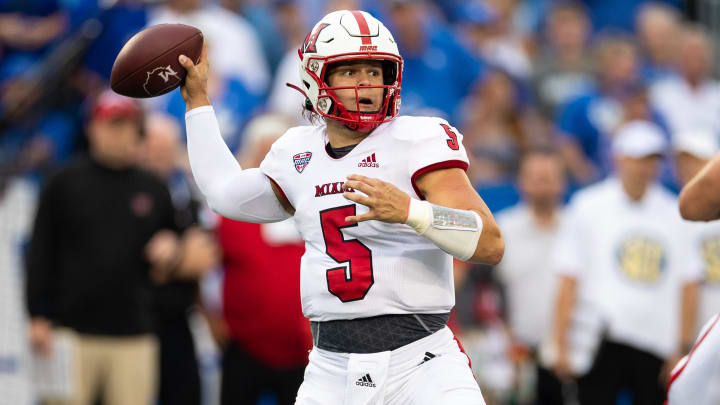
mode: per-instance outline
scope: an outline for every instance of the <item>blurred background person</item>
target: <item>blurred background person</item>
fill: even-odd
[[[155,401],[157,362],[157,342],[152,334],[154,324],[151,279],[166,280],[184,272],[182,256],[183,248],[175,235],[174,209],[166,186],[154,176],[136,167],[143,125],[142,111],[135,101],[107,91],[95,101],[87,126],[89,155],[58,172],[45,186],[40,197],[27,259],[27,302],[31,318],[30,340],[36,350],[47,355],[52,351],[55,331],[73,340],[73,396],[57,403],[92,404],[96,394],[109,404],[150,404]]]
[[[633,404],[663,404],[665,383],[670,369],[692,344],[696,318],[697,290],[701,264],[691,250],[691,231],[677,214],[677,199],[656,182],[660,157],[665,153],[666,142],[659,128],[648,122],[633,121],[620,128],[614,138],[613,151],[617,167],[616,175],[575,195],[570,204],[567,221],[554,252],[554,265],[562,275],[557,300],[553,335],[558,349],[555,367],[559,377],[564,378],[577,373],[576,362],[571,351],[573,328],[571,318],[574,311],[589,303],[600,310],[606,331],[598,330],[593,339],[598,340],[596,354],[583,353],[593,361],[589,371],[578,379],[580,404],[584,405],[616,403],[621,390],[630,388]]]
[[[573,179],[580,184],[587,184],[603,177],[611,168],[611,160],[609,150],[611,135],[622,122],[622,110],[621,101],[629,87],[635,85],[638,80],[638,57],[635,45],[628,36],[613,34],[601,38],[595,46],[593,65],[596,83],[593,89],[571,100],[558,110],[555,125],[560,134],[561,151]]]
[[[507,244],[505,256],[495,271],[504,289],[507,302],[508,329],[513,343],[512,353],[517,363],[529,363],[536,369],[535,390],[535,403],[560,405],[564,404],[560,382],[551,370],[540,364],[536,356],[540,344],[551,332],[554,299],[558,277],[552,268],[549,255],[556,243],[560,229],[565,219],[562,203],[565,186],[564,168],[560,157],[552,151],[532,150],[525,154],[521,162],[517,180],[523,199],[521,203],[499,213],[497,218]]]
[[[550,120],[554,116],[556,109],[576,97],[591,90],[594,86],[594,78],[592,72],[592,59],[589,51],[590,35],[592,30],[585,6],[578,2],[565,1],[556,3],[548,12],[538,49],[537,55],[533,64],[534,72],[533,81],[538,104],[541,112]]]
[[[674,134],[690,131],[696,129],[704,129],[720,133],[720,115],[716,112],[720,111],[720,83],[711,76],[714,68],[714,45],[708,33],[700,26],[689,25],[682,28],[678,34],[677,49],[675,53],[675,64],[678,74],[657,83],[651,88],[651,100],[654,107],[663,114],[670,132]]]
[[[508,72],[514,78],[520,80],[528,79],[532,72],[531,62],[522,37],[513,28],[512,19],[516,4],[515,0],[486,0],[484,1],[470,1],[461,6],[458,12],[458,20],[463,26],[471,50],[490,65]]]
[[[142,167],[154,174],[168,186],[175,211],[174,216],[176,226],[180,233],[179,243],[182,250],[182,277],[166,281],[154,287],[155,312],[156,320],[155,332],[158,338],[160,353],[158,401],[160,405],[199,405],[201,401],[201,387],[197,356],[188,318],[195,307],[198,297],[198,279],[219,263],[219,249],[214,237],[200,222],[202,205],[194,198],[190,184],[178,167],[178,160],[182,158],[180,143],[180,128],[175,120],[160,113],[151,113],[146,119],[140,161]]]
[[[253,224],[221,218],[217,230],[218,239],[223,252],[222,261],[225,272],[223,288],[223,312],[224,328],[215,327],[215,336],[223,349],[221,401],[222,405],[255,404],[261,399],[268,397],[279,405],[294,404],[296,394],[302,381],[312,343],[309,322],[302,314],[300,303],[300,258],[304,251],[304,246],[292,220],[268,224]],[[292,126],[293,119],[277,114],[267,114],[256,117],[247,127],[240,163],[244,167],[258,167],[274,141]]]
[[[470,180],[492,210],[499,210],[515,204],[518,198],[513,181],[519,157],[531,142],[526,135],[526,117],[518,99],[519,97],[516,84],[508,74],[498,69],[487,73],[467,99],[463,108],[466,119],[463,124],[464,141],[471,163],[468,174]]]
[[[639,9],[636,19],[636,29],[642,56],[641,66],[642,76],[647,83],[653,83],[667,78],[675,74],[675,63],[677,48],[677,39],[682,29],[680,13],[677,9],[659,2],[648,2]]]

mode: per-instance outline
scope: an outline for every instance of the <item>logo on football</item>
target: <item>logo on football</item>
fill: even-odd
[[[172,69],[171,65],[167,65],[154,68],[146,73],[146,79],[143,85],[145,92],[150,96],[160,93],[169,87],[173,87],[181,80],[177,72]],[[175,78],[175,80],[170,81],[171,76]]]
[[[303,171],[307,166],[308,165],[311,158],[312,154],[311,152],[303,152],[297,154],[293,156],[293,159],[296,170],[300,173],[304,172]]]

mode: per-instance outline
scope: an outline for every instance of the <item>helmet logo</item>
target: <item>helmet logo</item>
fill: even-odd
[[[360,46],[359,51],[377,51],[377,45],[370,45],[372,46],[362,45],[364,46]]]
[[[319,68],[319,63],[316,61],[312,61],[310,65],[310,69],[314,72],[317,72]]]
[[[316,44],[318,38],[321,31],[331,24],[325,23],[320,24],[315,32],[312,31],[308,33],[305,40],[303,44],[303,53],[317,53]]]
[[[325,98],[321,98],[323,99],[318,100],[318,106],[319,108],[324,110],[327,106],[327,100]]]

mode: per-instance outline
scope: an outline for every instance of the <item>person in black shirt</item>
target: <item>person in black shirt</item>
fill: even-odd
[[[92,403],[95,394],[100,394],[107,405],[150,405],[155,401],[157,362],[157,345],[153,332],[152,280],[166,280],[183,271],[182,245],[178,240],[171,197],[165,184],[154,176],[136,167],[143,125],[142,111],[135,101],[107,91],[98,97],[88,124],[89,156],[66,167],[49,180],[41,193],[27,260],[27,301],[31,318],[30,337],[34,348],[42,353],[51,351],[55,333],[68,335],[74,344],[74,388],[72,397],[60,403],[83,405]]]

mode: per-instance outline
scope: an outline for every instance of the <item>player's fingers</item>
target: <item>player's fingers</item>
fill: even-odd
[[[372,201],[369,197],[359,194],[360,193],[345,192],[343,194],[345,198],[351,201],[370,207],[372,206]]]
[[[208,49],[206,41],[205,43],[204,41],[203,45],[200,58],[200,63],[203,64],[207,64],[209,63],[208,54]]]
[[[343,187],[344,189],[351,188],[355,190],[357,190],[369,195],[373,190],[373,187],[366,183],[356,180],[349,180],[344,183]]]
[[[184,55],[180,55],[178,58],[179,63],[189,72],[193,69],[195,65],[194,64],[191,59]]]
[[[357,216],[350,216],[345,218],[345,221],[355,223],[375,219],[375,215],[371,211],[364,214]]]

